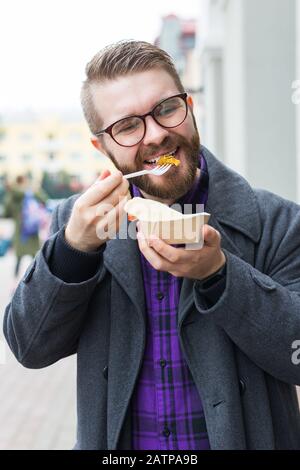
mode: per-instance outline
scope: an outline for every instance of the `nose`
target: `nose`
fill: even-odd
[[[152,116],[147,116],[145,121],[146,127],[146,132],[143,140],[143,144],[146,145],[154,144],[157,145],[161,144],[164,139],[168,136],[168,130],[156,123]]]

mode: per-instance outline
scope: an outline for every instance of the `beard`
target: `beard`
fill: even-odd
[[[172,136],[168,137],[162,142],[160,146],[148,146],[144,151],[140,150],[136,156],[136,165],[123,165],[118,162],[112,153],[107,151],[107,154],[117,168],[124,174],[139,171],[144,169],[143,164],[145,160],[151,157],[151,155],[159,153],[160,149],[173,149],[179,147],[180,159],[180,164],[173,172],[171,168],[166,174],[166,176],[155,176],[154,179],[149,175],[145,175],[134,178],[134,185],[138,187],[141,191],[151,196],[159,199],[176,201],[186,194],[192,186],[195,180],[199,162],[200,142],[199,134],[194,120],[195,131],[190,141],[181,136]]]

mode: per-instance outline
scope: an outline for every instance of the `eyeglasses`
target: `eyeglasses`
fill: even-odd
[[[135,115],[121,119],[112,124],[105,129],[95,133],[95,136],[99,136],[105,133],[109,134],[116,143],[125,147],[131,147],[141,142],[145,136],[146,130],[146,124],[145,120],[147,116],[151,116],[155,122],[164,128],[173,128],[179,126],[186,119],[187,113],[187,93],[181,93],[165,99],[159,103],[149,112],[143,115]]]

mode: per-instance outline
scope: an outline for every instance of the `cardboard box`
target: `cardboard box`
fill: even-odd
[[[125,210],[129,215],[131,220],[134,218],[139,220],[142,231],[147,239],[153,234],[169,244],[185,244],[187,249],[200,249],[203,245],[202,226],[208,223],[210,214],[204,212],[193,214],[183,214],[159,202],[141,198],[133,198],[126,203]]]

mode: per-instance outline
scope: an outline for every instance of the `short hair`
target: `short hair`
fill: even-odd
[[[178,88],[179,92],[184,92],[184,88],[181,81],[172,59],[167,52],[152,44],[144,41],[127,40],[115,43],[107,46],[96,54],[86,66],[86,78],[82,85],[81,94],[81,103],[84,115],[91,131],[94,135],[102,125],[101,120],[94,106],[91,88],[93,84],[115,79],[119,77],[135,73],[147,71],[153,69],[164,69],[174,80],[175,84]]]

